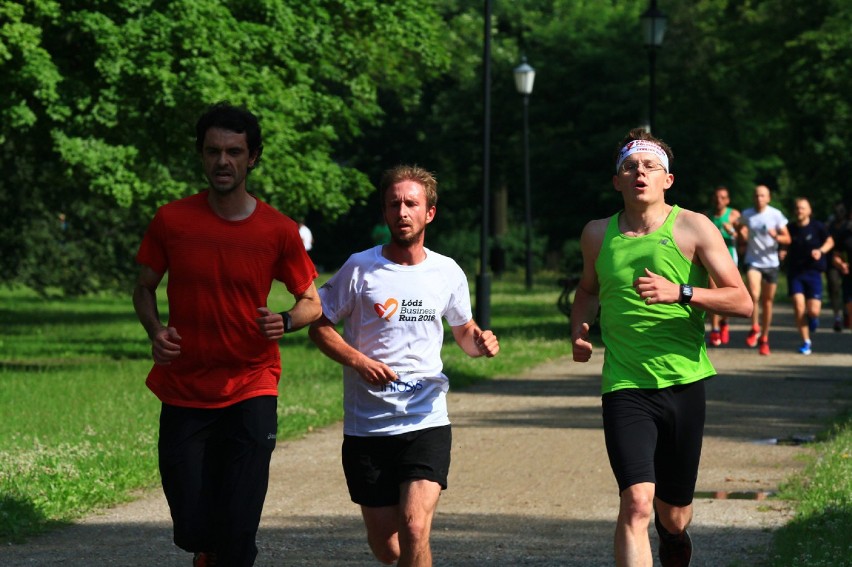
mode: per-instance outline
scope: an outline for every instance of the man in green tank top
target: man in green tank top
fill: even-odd
[[[669,165],[673,154],[666,144],[643,129],[633,129],[619,144],[615,158],[614,189],[623,195],[624,209],[618,214],[586,224],[581,239],[584,268],[572,309],[571,326],[574,361],[587,362],[593,354],[588,331],[600,308],[600,323],[605,350],[602,377],[602,401],[605,438],[610,464],[619,486],[620,504],[615,534],[615,557],[617,566],[651,566],[652,558],[648,528],[653,512],[660,539],[659,557],[663,567],[689,564],[693,546],[686,530],[693,515],[692,504],[703,434],[705,406],[704,379],[716,374],[707,356],[704,338],[704,315],[707,310],[726,316],[749,317],[754,306],[720,233],[707,216],[667,204],[664,196],[675,180]],[[710,288],[709,277],[717,284]]]
[[[741,216],[740,211],[729,206],[730,202],[730,197],[728,189],[722,185],[714,190],[712,198],[713,209],[709,215],[713,223],[720,231],[730,254],[736,265],[738,262],[736,224]],[[710,346],[716,347],[728,344],[730,339],[729,327],[727,318],[715,313],[711,313],[711,331],[709,341]],[[711,279],[711,287],[715,284]]]

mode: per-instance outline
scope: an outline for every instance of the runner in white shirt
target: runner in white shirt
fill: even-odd
[[[444,333],[442,319],[446,319],[458,344],[469,356],[495,356],[500,348],[496,337],[490,330],[481,331],[472,318],[466,275],[454,261],[424,247],[425,227],[436,216],[437,184],[432,174],[418,167],[400,166],[385,172],[379,187],[384,218],[391,231],[391,242],[351,256],[340,270],[320,290],[324,315],[311,327],[310,336],[324,353],[344,366],[344,427],[343,464],[351,499],[361,506],[370,546],[377,559],[388,564],[427,566],[433,564],[429,540],[431,525],[441,491],[446,488],[450,459],[451,431],[445,398],[449,385],[440,356]],[[334,328],[339,321],[344,321],[343,337]]]
[[[752,348],[758,345],[759,355],[769,355],[769,333],[772,317],[773,300],[776,292],[780,260],[778,253],[779,245],[790,244],[791,240],[787,227],[788,221],[781,211],[769,205],[771,194],[769,188],[764,185],[758,185],[754,191],[754,199],[755,207],[744,210],[737,225],[741,240],[747,241],[745,258],[746,270],[746,281],[754,306],[752,317],[752,328],[746,339],[746,345]]]

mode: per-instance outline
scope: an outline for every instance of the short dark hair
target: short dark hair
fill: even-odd
[[[238,133],[245,133],[250,156],[256,156],[249,170],[253,169],[258,165],[263,149],[261,131],[257,117],[252,113],[244,108],[232,105],[226,101],[220,101],[210,106],[207,110],[198,120],[196,124],[196,149],[199,153],[203,150],[204,139],[209,128],[219,128]]]
[[[385,199],[387,191],[395,184],[405,181],[410,181],[418,183],[423,186],[427,202],[427,207],[430,208],[436,205],[438,200],[437,187],[437,182],[433,174],[419,166],[399,165],[395,167],[387,170],[383,174],[379,186],[379,194],[381,202],[381,209],[385,211]]]
[[[657,145],[665,152],[669,159],[670,164],[673,162],[674,156],[670,147],[662,140],[654,136],[643,127],[631,129],[618,145],[615,150],[613,162],[617,164],[622,149],[630,142],[636,140],[645,140],[653,143]],[[671,164],[667,170],[672,171]]]

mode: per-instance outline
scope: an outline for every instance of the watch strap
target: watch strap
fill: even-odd
[[[687,284],[680,284],[680,292],[679,303],[683,305],[689,304],[693,296],[693,289],[691,285]]]

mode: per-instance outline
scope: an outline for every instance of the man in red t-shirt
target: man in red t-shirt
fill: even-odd
[[[269,464],[277,433],[277,390],[281,369],[278,341],[284,334],[306,326],[321,316],[321,305],[314,281],[318,274],[304,247],[295,222],[247,192],[246,177],[259,162],[262,151],[260,127],[254,114],[224,103],[212,106],[196,124],[196,144],[210,188],[159,208],[147,230],[136,257],[141,269],[133,295],[134,308],[152,343],[153,367],[145,383],[162,402],[158,451],[162,483],[174,523],[174,540],[177,546],[194,553],[193,565],[251,566],[257,554],[255,539],[268,484]],[[282,281],[296,301],[287,312],[273,313],[266,306],[273,279]],[[169,325],[163,325],[157,308],[156,289],[168,271]]]

